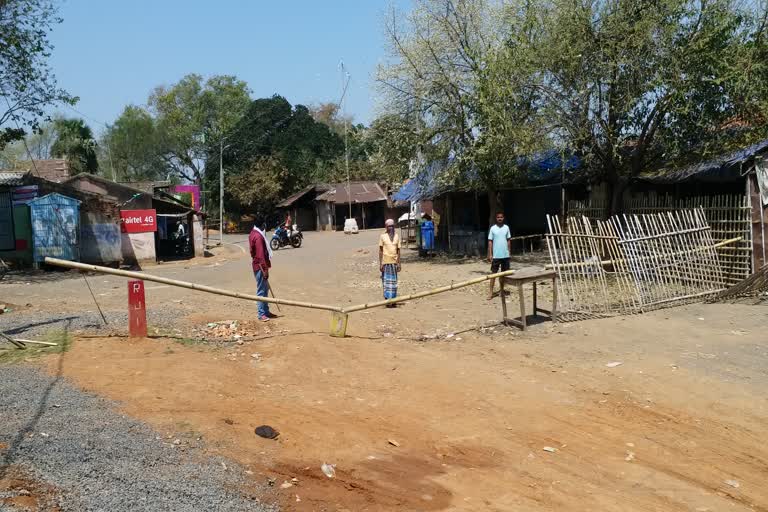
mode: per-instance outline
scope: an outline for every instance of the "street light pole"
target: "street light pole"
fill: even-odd
[[[220,188],[219,199],[220,221],[220,245],[223,245],[224,223],[224,185],[223,162],[223,151],[224,147],[223,142],[223,138],[220,142],[220,165],[219,180]]]

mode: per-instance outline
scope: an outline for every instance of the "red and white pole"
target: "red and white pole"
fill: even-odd
[[[129,333],[131,337],[147,337],[147,326],[145,300],[144,282],[141,280],[130,280],[128,284],[129,326]]]

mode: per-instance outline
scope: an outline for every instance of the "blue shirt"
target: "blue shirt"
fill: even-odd
[[[500,227],[495,224],[489,230],[488,240],[493,242],[493,250],[492,259],[502,259],[510,257],[507,240],[511,238],[510,230],[506,224]]]

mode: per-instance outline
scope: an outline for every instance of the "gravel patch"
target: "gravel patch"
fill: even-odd
[[[113,334],[127,334],[128,318],[127,312],[121,311],[104,311],[107,322],[106,326],[103,321],[100,314],[96,311],[88,311],[73,313],[56,313],[19,311],[11,313],[0,315],[0,331],[8,335],[27,338],[43,335],[52,330],[66,330],[73,332],[108,335]],[[181,321],[189,312],[181,308],[170,306],[159,308],[154,308],[147,310],[147,319],[150,333],[154,327],[160,329],[162,333],[173,333]]]
[[[247,481],[245,469],[230,460],[204,455],[199,439],[185,437],[183,441],[162,436],[145,424],[117,413],[114,402],[81,391],[62,380],[27,366],[0,365],[0,480],[11,471],[20,471],[39,483],[41,488],[56,490],[39,497],[41,510],[84,511],[273,511],[275,506],[259,503],[259,497],[266,489]],[[0,503],[5,498],[16,498],[25,490],[0,491]],[[11,510],[1,503],[0,511]]]

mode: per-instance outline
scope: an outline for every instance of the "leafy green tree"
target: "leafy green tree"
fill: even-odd
[[[762,101],[749,81],[755,79],[744,66],[746,61],[760,54],[766,19],[743,10],[732,0],[693,1],[685,0],[638,1],[620,0],[554,0],[537,5],[540,36],[530,42],[540,71],[537,86],[542,92],[548,116],[564,141],[582,154],[589,165],[612,186],[612,211],[620,209],[622,193],[628,182],[644,171],[694,153],[699,158],[721,148],[726,135],[722,127],[730,120],[746,114],[753,118]]]
[[[268,156],[255,158],[239,173],[228,174],[226,178],[226,187],[231,198],[229,207],[238,211],[264,212],[268,213],[273,205],[282,198],[283,184],[289,171],[277,157]]]
[[[103,133],[99,147],[101,151],[101,166],[102,170],[110,169],[109,175],[119,181],[163,180],[172,170],[167,164],[163,156],[165,152],[161,144],[162,138],[158,130],[156,120],[144,109],[138,106],[128,105],[114,123]]]
[[[178,83],[169,87],[161,86],[155,89],[149,99],[149,106],[157,121],[157,130],[160,135],[160,145],[163,149],[162,157],[168,167],[181,178],[200,184],[204,173],[206,159],[214,154],[218,154],[220,144],[225,134],[236,125],[250,104],[249,90],[246,83],[232,76],[214,76],[205,81],[201,75],[191,74],[181,79]]]
[[[342,114],[339,104],[334,102],[326,102],[308,107],[311,114],[314,120],[327,126],[340,137],[344,137],[345,123],[348,130],[353,125],[353,120],[352,116]]]
[[[300,105],[293,106],[282,96],[253,100],[239,123],[225,136],[227,145],[223,157],[225,172],[229,175],[247,174],[252,177],[265,169],[264,159],[270,162],[279,162],[284,172],[267,174],[268,177],[279,177],[280,193],[276,196],[285,196],[310,183],[326,179],[335,159],[344,153],[343,140],[326,125],[315,121],[307,107]],[[210,172],[206,177],[206,189],[218,195],[218,175]],[[214,153],[208,167],[218,165],[218,153]],[[231,189],[228,193],[233,198],[242,197],[240,191]],[[240,186],[248,181],[239,181],[235,177],[234,186]],[[241,200],[240,205],[254,204]],[[267,205],[270,199],[259,204]],[[276,168],[272,163],[267,168]]]
[[[57,136],[51,147],[51,153],[53,157],[66,159],[72,174],[85,172],[92,173],[98,172],[98,163],[96,153],[96,143],[91,130],[82,119],[70,118],[57,118],[53,123]]]
[[[342,115],[338,104],[333,102],[328,102],[310,107],[311,116],[318,122],[326,125],[344,141],[348,147],[349,157],[349,173],[352,180],[381,180],[391,182],[391,177],[386,174],[390,169],[382,166],[381,162],[374,164],[373,159],[377,156],[373,153],[379,148],[384,149],[381,144],[377,144],[377,135],[361,123],[355,124],[351,115]],[[345,155],[341,155],[327,168],[324,181],[337,182],[347,180],[347,161]],[[395,179],[394,184],[402,183],[402,179]]]
[[[408,149],[421,148],[421,157],[449,162],[438,178],[444,181],[484,188],[488,191],[491,212],[496,211],[500,187],[518,179],[521,173],[518,158],[547,143],[538,116],[540,106],[526,79],[536,72],[531,66],[528,51],[514,45],[519,36],[505,31],[505,4],[483,0],[415,0],[413,9],[405,15],[393,11],[387,19],[385,27],[390,56],[389,61],[379,67],[377,75],[384,97],[384,111],[402,120],[401,131],[410,135],[406,140]],[[396,160],[398,168],[403,169],[404,157],[401,153]],[[532,9],[524,5],[518,7],[528,13]],[[415,135],[419,143],[414,144],[410,137]]]
[[[375,119],[364,136],[370,166],[376,178],[387,182],[392,185],[402,184],[409,176],[411,162],[418,153],[421,142],[415,123],[397,114],[385,114]]]
[[[0,153],[0,168],[7,169],[14,169],[21,162],[29,160],[30,156],[34,159],[49,159],[52,157],[51,152],[51,148],[57,137],[56,131],[52,122],[46,122],[35,128],[31,134],[27,135],[23,141],[15,141],[7,145]]]
[[[47,63],[52,49],[48,34],[54,26],[62,21],[57,15],[57,7],[54,2],[46,0],[5,0],[0,3],[0,93],[3,97],[0,107],[0,150],[9,142],[24,138],[24,127],[34,130],[45,116],[46,109],[59,102],[73,104],[78,100],[57,86],[56,80]]]

